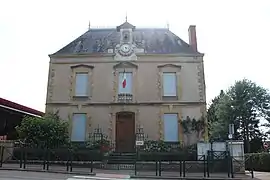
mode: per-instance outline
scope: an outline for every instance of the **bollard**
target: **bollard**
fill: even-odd
[[[206,158],[204,154],[203,157],[203,165],[204,173],[204,177],[206,177]]]
[[[234,157],[230,156],[230,164],[231,174],[231,178],[234,178],[234,174],[233,165],[233,158]]]
[[[134,163],[134,173],[136,177],[137,174],[137,155],[136,155]]]
[[[70,169],[69,169],[71,173],[73,169],[73,151],[71,152],[70,161]]]
[[[186,163],[185,165],[186,161],[184,159],[183,164],[183,177],[187,176],[186,175]]]
[[[138,152],[138,148],[136,148],[136,154],[134,160],[134,173],[136,177],[137,174],[137,164]]]
[[[24,156],[23,160],[24,158],[23,163],[23,169],[27,168],[26,167],[27,159],[27,148],[24,148],[25,152],[24,150]]]
[[[67,165],[67,171],[71,170],[68,168],[70,168],[71,154],[71,150],[69,148],[68,153],[68,155],[67,160],[68,158]]]
[[[4,152],[4,147],[2,146],[0,146],[0,157],[1,155],[0,160],[0,166],[1,168],[3,164]]]
[[[156,159],[155,166],[156,164],[155,168],[156,172],[156,176],[158,176],[158,161]]]
[[[20,168],[22,168],[23,162],[23,155],[24,157],[23,150],[25,149],[21,148],[20,149],[20,163],[19,161],[20,165]]]
[[[253,162],[252,157],[251,155],[250,164],[251,162],[251,168],[250,166],[251,170],[251,177],[254,178],[254,171],[253,164],[252,160]]]
[[[4,146],[0,146],[0,157],[1,155],[0,160],[0,167],[2,167],[3,157],[2,153],[3,149],[2,151],[3,147]]]
[[[180,159],[179,169],[180,173],[180,178],[182,175],[182,161]]]
[[[47,149],[47,157],[46,168],[47,172],[49,170],[49,166],[50,156],[51,152]]]
[[[69,169],[69,159],[67,159],[66,166],[66,170],[68,173]]]
[[[207,164],[206,169],[207,173],[207,177],[210,177],[209,168],[209,156],[207,154]]]
[[[91,159],[91,173],[93,173],[93,159]]]
[[[161,170],[162,166],[161,168],[162,163],[161,165],[161,160],[159,160],[159,176],[161,176]]]
[[[254,173],[253,168],[251,172],[251,177],[254,178]]]
[[[230,169],[231,169],[230,166],[230,157],[229,159],[230,155],[230,152],[228,151],[226,155],[227,163],[227,169],[228,179],[230,176],[230,172],[231,174]]]
[[[45,170],[46,166],[46,160],[47,156],[46,158],[47,154],[46,150],[47,149],[43,150],[43,170]]]

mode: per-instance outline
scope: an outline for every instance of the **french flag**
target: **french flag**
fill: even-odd
[[[126,73],[124,72],[123,74],[122,87],[125,88],[127,84],[126,77]]]

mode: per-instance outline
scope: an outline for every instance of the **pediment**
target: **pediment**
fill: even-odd
[[[121,62],[119,63],[118,63],[112,67],[115,69],[120,68],[135,68],[139,67],[135,64],[130,62]]]
[[[72,69],[76,68],[80,68],[81,67],[93,69],[94,67],[95,66],[84,64],[79,64],[71,66]]]
[[[181,66],[180,65],[172,64],[162,64],[157,66],[159,67],[157,68],[168,68],[166,67],[172,68],[176,68],[181,69]]]

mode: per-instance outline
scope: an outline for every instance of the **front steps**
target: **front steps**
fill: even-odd
[[[115,152],[111,154],[108,157],[107,165],[108,164],[117,164],[115,165],[121,164],[126,165],[124,164],[129,165],[134,164],[136,160],[136,153],[119,153]]]

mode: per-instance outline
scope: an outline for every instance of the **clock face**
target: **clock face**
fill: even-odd
[[[125,53],[129,52],[131,48],[128,44],[123,44],[121,47],[121,51],[123,51]]]
[[[132,45],[126,44],[122,44],[124,45],[121,45],[119,49],[119,53],[124,56],[128,56],[132,54],[133,50],[131,46]]]

